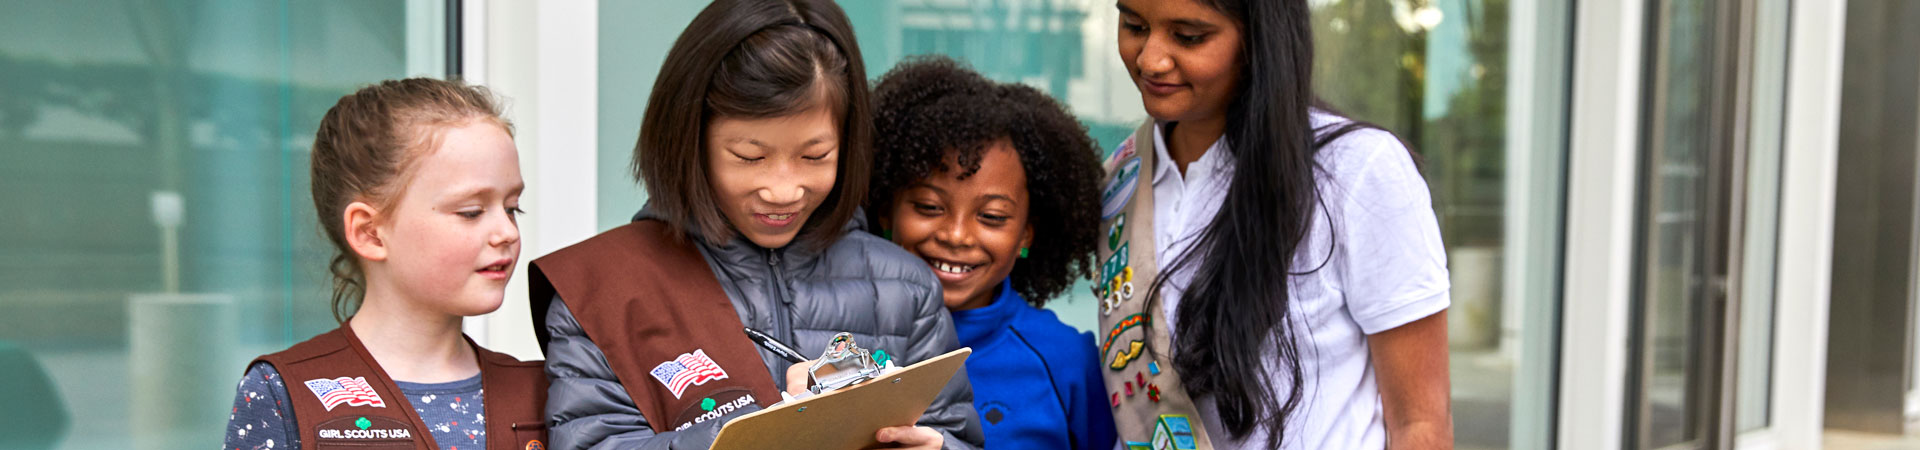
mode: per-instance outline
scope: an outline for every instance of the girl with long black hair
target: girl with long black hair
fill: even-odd
[[[1119,0],[1118,52],[1153,119],[1109,155],[1102,199],[1103,244],[1094,292],[1102,298],[1102,358],[1122,448],[1451,448],[1445,312],[1450,303],[1448,274],[1430,194],[1407,147],[1386,131],[1343,117],[1318,104],[1311,90],[1313,50],[1307,0]]]

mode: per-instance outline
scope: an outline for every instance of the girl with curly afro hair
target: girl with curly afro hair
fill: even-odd
[[[1114,433],[1091,333],[1079,333],[1042,308],[1091,270],[1100,235],[1093,223],[1098,223],[1100,166],[1095,142],[1063,105],[1032,87],[994,82],[947,58],[934,56],[908,59],[882,77],[875,91],[875,159],[868,212],[883,236],[924,260],[940,280],[962,344],[975,349],[966,366],[975,390],[974,402],[991,448],[1113,448]]]

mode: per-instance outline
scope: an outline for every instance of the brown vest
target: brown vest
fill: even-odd
[[[265,355],[254,361],[271,363],[285,382],[304,448],[404,449],[439,450],[430,432],[409,402],[347,325],[277,353]],[[521,362],[511,356],[482,348],[467,340],[475,351],[481,371],[488,450],[543,450],[547,436],[543,415],[548,384],[541,361]]]
[[[1152,122],[1148,122],[1118,147],[1106,163],[1109,180],[1102,192],[1102,229],[1108,238],[1098,249],[1099,272],[1092,287],[1100,303],[1100,347],[1104,377],[1121,447],[1130,450],[1138,448],[1189,450],[1213,448],[1194,403],[1186,392],[1176,368],[1171,365],[1172,343],[1161,317],[1160,297],[1146,295],[1157,274],[1153,228],[1152,174],[1156,156]]]
[[[674,234],[663,221],[644,220],[621,226],[533,261],[530,267],[532,314],[543,349],[548,339],[543,320],[556,293],[564,302],[588,338],[602,351],[618,380],[655,432],[675,431],[730,413],[750,403],[766,407],[780,400],[776,386],[721,285],[689,237]]]

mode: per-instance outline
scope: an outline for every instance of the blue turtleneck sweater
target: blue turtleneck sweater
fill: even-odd
[[[1115,438],[1115,426],[1106,400],[1093,333],[1081,333],[1061,322],[1052,311],[1035,308],[1012,288],[1010,281],[1004,281],[991,305],[975,309],[951,312],[962,345],[974,349],[965,366],[974,389],[974,403],[985,430],[987,449],[1112,449]]]

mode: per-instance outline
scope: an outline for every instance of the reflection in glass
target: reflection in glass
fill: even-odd
[[[421,26],[433,29],[418,36],[439,36],[441,15],[419,13],[422,2],[77,1],[10,3],[0,8],[0,142],[0,181],[10,213],[0,219],[0,265],[0,347],[38,362],[61,405],[0,411],[0,422],[28,421],[63,410],[74,419],[72,428],[41,430],[62,448],[211,448],[219,445],[234,395],[233,385],[249,357],[284,347],[335,326],[326,304],[331,287],[324,265],[332,249],[317,230],[308,193],[307,148],[320,117],[340,96],[363,84],[406,75],[443,60],[442,47],[407,45]],[[427,24],[408,25],[409,13]]]
[[[1550,445],[1553,332],[1557,319],[1559,230],[1564,104],[1553,100],[1564,88],[1564,41],[1567,5],[1562,2],[1532,2],[1518,6],[1507,0],[1314,0],[1317,90],[1335,109],[1394,131],[1421,155],[1447,249],[1453,287],[1449,329],[1456,445],[1460,448],[1523,448]],[[1524,77],[1534,91],[1516,92],[1515,77]],[[1523,27],[1511,26],[1515,14],[1524,14]],[[1514,123],[1532,124],[1525,131],[1509,128]],[[1528,415],[1515,414],[1516,410],[1542,412]],[[1509,121],[1512,108],[1522,117]]]
[[[1650,88],[1644,181],[1639,316],[1642,322],[1639,328],[1637,440],[1650,449],[1702,440],[1703,421],[1710,415],[1709,390],[1718,384],[1717,374],[1703,362],[1713,338],[1702,324],[1710,322],[1707,254],[1715,247],[1708,241],[1720,238],[1710,230],[1708,149],[1715,145],[1712,111],[1714,68],[1714,2],[1654,1],[1654,50],[1649,54]]]

